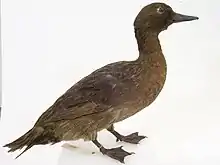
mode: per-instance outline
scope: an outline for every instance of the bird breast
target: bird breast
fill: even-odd
[[[130,79],[134,79],[135,85],[134,91],[133,89],[132,91],[131,96],[132,98],[128,101],[124,103],[127,105],[125,105],[121,108],[120,117],[118,121],[121,121],[131,116],[140,111],[151,104],[157,97],[161,91],[164,85],[166,78],[167,68],[165,59],[163,55],[164,54],[153,54],[155,55],[150,58],[149,56],[149,60],[142,64],[142,70],[138,76],[134,76]]]

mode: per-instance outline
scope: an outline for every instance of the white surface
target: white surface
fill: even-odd
[[[133,31],[133,21],[140,9],[153,1],[141,0],[130,1],[124,0],[113,0],[109,1],[97,0],[90,1],[56,0],[3,0],[2,28],[3,46],[3,109],[1,124],[1,145],[13,140],[29,130],[40,115],[64,92],[77,81],[95,69],[113,61],[134,59],[138,55],[136,42]],[[199,16],[201,20],[173,25],[160,35],[161,42],[168,65],[168,76],[164,89],[156,101],[149,107],[137,115],[117,125],[117,129],[123,133],[129,133],[137,131],[150,137],[137,146],[115,142],[115,138],[107,132],[101,132],[99,139],[106,147],[114,147],[123,144],[127,150],[136,152],[136,154],[126,159],[126,164],[142,164],[159,165],[209,165],[220,165],[220,159],[220,133],[219,106],[220,91],[219,86],[220,82],[219,27],[219,1],[210,2],[197,0],[191,1],[184,1],[169,0],[165,1],[172,6],[174,10],[182,13]],[[107,165],[118,163],[99,153],[92,155],[91,151],[98,151],[92,143],[74,142],[79,148],[68,150],[57,145],[52,147],[48,146],[43,147],[39,146],[34,147],[18,159],[11,161],[16,154],[6,154],[6,150],[1,149],[0,157],[1,163],[9,165],[42,164],[72,165],[77,163],[95,165],[99,163]]]
[[[1,109],[2,105],[2,40],[0,42],[0,119],[1,117],[1,111],[2,107]],[[0,32],[2,28],[1,24],[2,26],[2,20],[0,20]],[[0,10],[2,14],[2,5],[0,2],[0,5],[1,9]],[[1,33],[0,36],[1,40],[2,39],[2,35]]]

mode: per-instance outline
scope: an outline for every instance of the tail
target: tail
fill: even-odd
[[[39,143],[41,140],[44,133],[43,134],[44,130],[42,127],[34,127],[31,129],[26,133],[25,134],[14,141],[10,143],[3,146],[3,147],[7,147],[11,149],[7,152],[13,152],[19,149],[22,149],[23,147],[27,146],[24,150],[24,151],[19,154],[15,159],[17,159],[19,157],[25,152],[35,145],[39,144]]]

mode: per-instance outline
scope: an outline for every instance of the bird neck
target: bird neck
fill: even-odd
[[[140,57],[138,58],[143,58],[143,59],[147,58],[148,54],[151,54],[160,51],[161,53],[161,47],[160,42],[158,36],[159,33],[153,32],[150,31],[145,29],[139,28],[135,28],[135,36],[137,41],[138,47],[139,53],[140,51]]]

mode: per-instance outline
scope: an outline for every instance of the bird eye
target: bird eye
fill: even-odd
[[[158,7],[157,9],[157,13],[162,14],[163,14],[165,10],[161,7]]]

